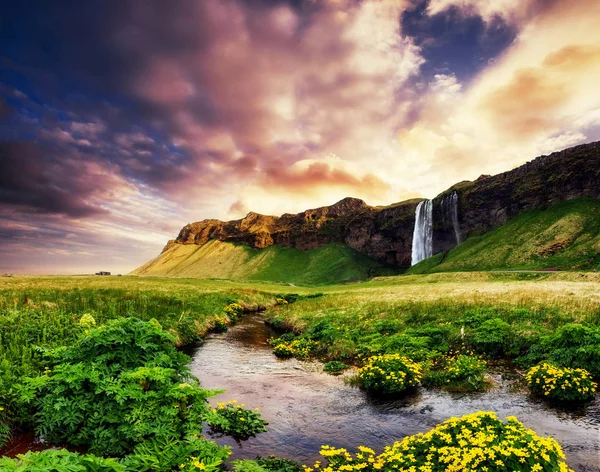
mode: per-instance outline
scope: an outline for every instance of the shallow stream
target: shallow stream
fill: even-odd
[[[348,448],[352,453],[358,445],[369,446],[379,453],[385,446],[408,435],[426,431],[452,416],[459,416],[481,410],[494,411],[502,418],[512,414],[538,434],[555,438],[562,446],[571,467],[577,472],[600,472],[600,398],[588,405],[571,410],[552,408],[542,401],[512,390],[508,381],[504,381],[500,375],[493,375],[494,388],[481,394],[459,394],[423,389],[411,396],[396,400],[384,400],[371,397],[359,389],[344,384],[343,378],[324,374],[320,363],[276,359],[266,341],[275,334],[264,322],[261,314],[251,314],[224,333],[210,335],[205,343],[190,353],[193,358],[190,367],[205,388],[223,388],[227,392],[211,399],[213,403],[235,399],[249,408],[258,407],[264,419],[269,422],[268,431],[239,444],[227,437],[214,437],[216,442],[233,446],[233,458],[251,458],[273,454],[309,464],[319,459],[318,452],[322,444]]]

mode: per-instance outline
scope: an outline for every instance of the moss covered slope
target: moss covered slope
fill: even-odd
[[[224,278],[236,280],[256,280],[277,281],[302,284],[324,284],[363,280],[378,275],[392,275],[394,271],[342,244],[331,244],[307,251],[276,246],[256,250],[244,245],[213,240],[201,245],[174,244],[156,258],[133,271],[133,275],[210,278]]]
[[[515,270],[521,269],[532,270],[555,268],[562,270],[600,270],[600,202],[589,198],[580,198],[558,203],[544,210],[533,210],[523,213],[501,226],[481,236],[471,237],[460,245],[446,253],[440,253],[416,265],[408,271],[413,274],[448,271],[464,271],[506,269]]]

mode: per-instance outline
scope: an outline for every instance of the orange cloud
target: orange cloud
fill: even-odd
[[[563,124],[561,119],[557,120],[563,108],[575,97],[581,93],[577,83],[577,76],[596,76],[600,70],[600,47],[585,45],[568,45],[547,55],[540,66],[517,70],[508,84],[491,91],[481,104],[482,109],[497,128],[499,132],[517,140],[527,140],[540,133],[558,132]]]
[[[273,166],[266,169],[261,185],[283,188],[288,191],[298,193],[310,193],[314,190],[333,187],[341,188],[353,194],[376,196],[390,191],[391,186],[375,175],[371,173],[358,176],[342,168],[337,168],[326,162],[313,162],[301,169],[296,166],[289,167],[281,166]]]

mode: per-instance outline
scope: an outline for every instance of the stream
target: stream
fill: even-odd
[[[577,472],[600,472],[600,398],[589,404],[572,409],[555,408],[522,392],[514,392],[500,374],[493,374],[494,387],[485,393],[471,394],[455,394],[437,390],[421,390],[409,396],[393,400],[372,397],[361,390],[345,384],[342,377],[322,373],[322,363],[295,360],[279,360],[272,353],[267,340],[278,334],[265,324],[262,314],[249,314],[226,332],[207,336],[205,343],[188,353],[193,356],[190,367],[205,388],[226,389],[225,393],[211,399],[211,403],[235,399],[249,408],[258,407],[263,418],[269,422],[268,431],[246,441],[239,442],[227,437],[213,436],[217,443],[232,446],[232,458],[251,458],[273,454],[308,464],[320,459],[318,452],[323,444],[346,448],[353,453],[358,445],[370,446],[378,453],[386,446],[408,435],[427,431],[452,416],[460,416],[480,410],[493,411],[503,418],[512,415],[542,436],[551,436],[560,443],[566,455],[569,466]]]

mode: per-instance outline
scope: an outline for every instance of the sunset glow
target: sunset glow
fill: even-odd
[[[13,2],[2,7],[0,26],[0,273],[86,273],[101,270],[125,273],[158,254],[186,223],[207,218],[236,219],[251,211],[276,215],[332,204],[347,196],[361,198],[371,205],[385,205],[415,197],[433,197],[456,182],[512,169],[540,155],[600,138],[600,3],[596,0],[295,0],[207,0],[167,2]]]

